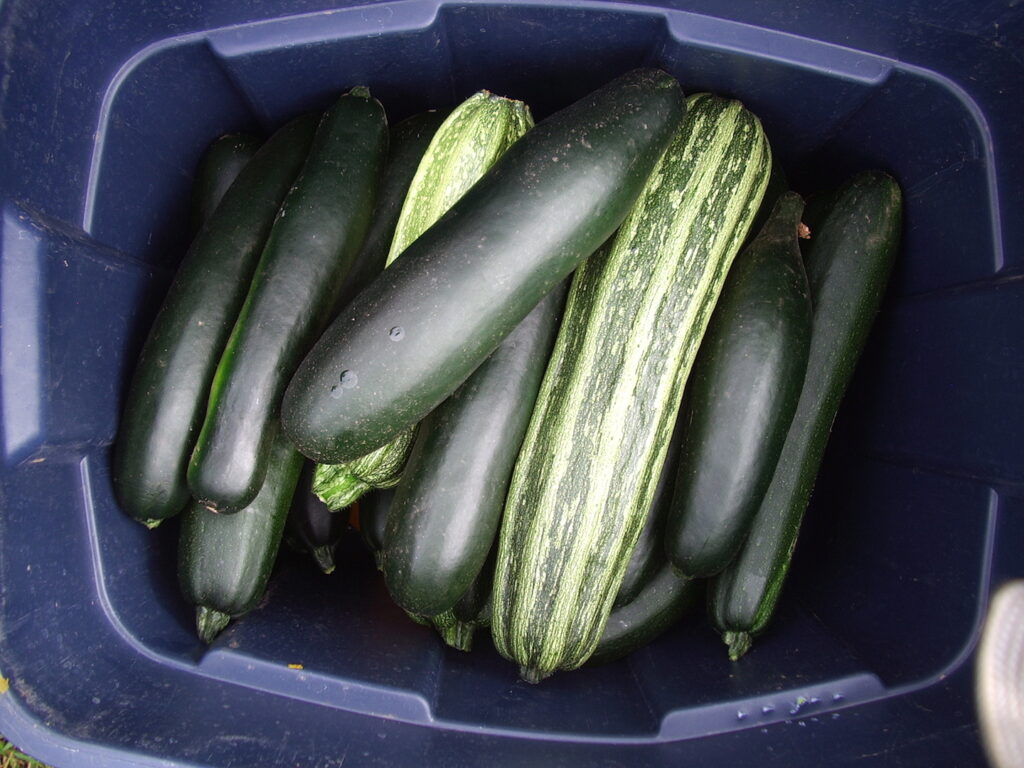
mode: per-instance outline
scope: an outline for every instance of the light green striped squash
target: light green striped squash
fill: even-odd
[[[494,163],[508,148],[534,124],[528,106],[522,102],[481,91],[462,102],[439,127],[428,147],[411,182],[396,227],[386,264],[390,265],[415,240],[444,214]],[[342,510],[373,488],[388,488],[397,484],[411,448],[415,432],[414,427],[396,437],[390,442],[354,461],[336,465],[318,464],[314,473],[313,490],[331,510]]]
[[[493,595],[492,635],[498,652],[519,665],[522,678],[534,683],[556,671],[581,667],[597,645],[654,493],[689,370],[731,263],[743,242],[766,189],[772,156],[758,119],[738,102],[706,93],[687,98],[687,113],[637,201],[610,245],[585,261],[574,276],[561,329],[512,478],[501,529]]]

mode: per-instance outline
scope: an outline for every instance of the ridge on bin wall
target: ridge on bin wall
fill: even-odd
[[[8,0],[0,6],[0,56],[8,72],[18,71],[18,78],[4,78],[0,96],[0,182],[8,194],[64,221],[78,221],[85,175],[81,160],[88,154],[98,95],[73,84],[91,81],[96,72],[111,71],[147,45],[171,37],[279,16],[284,9],[278,0],[258,0],[243,5],[232,0],[212,0],[191,5],[153,4],[142,17],[132,13],[136,6],[132,0],[99,3],[61,0],[44,5],[36,0]],[[877,54],[940,71],[971,92],[987,114],[1000,114],[996,143],[1008,148],[1024,122],[1016,108],[1024,97],[1024,78],[1008,78],[1004,73],[1022,68],[1013,53],[1024,39],[1024,24],[1012,4],[955,1],[938,6],[919,0],[894,6],[886,0],[874,0],[839,6],[814,2],[786,6],[730,0],[666,2],[665,7],[777,30]],[[1024,160],[1020,152],[1002,151],[1000,189],[1007,211],[1024,208]],[[299,14],[372,5],[368,2],[339,3],[329,0],[291,0],[286,12]],[[1020,243],[1024,224],[1019,217],[1002,223]],[[31,114],[20,107],[32,103]],[[53,135],[58,123],[62,133]],[[1010,265],[1019,272],[1021,263]]]

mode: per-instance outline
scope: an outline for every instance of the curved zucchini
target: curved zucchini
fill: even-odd
[[[309,554],[324,573],[329,574],[335,570],[334,550],[348,528],[347,516],[332,512],[311,490],[314,463],[306,461],[303,465],[298,484],[287,518],[284,536],[287,543],[294,549]]]
[[[742,243],[763,196],[770,171],[770,151],[758,119],[737,102],[705,93],[687,98],[687,112],[610,248],[590,258],[576,271],[560,332],[513,476],[504,513],[495,579],[492,632],[498,652],[520,665],[522,678],[534,683],[558,670],[579,668],[597,645],[652,499],[676,418],[684,383],[730,265]]]
[[[670,563],[664,561],[651,580],[647,582],[633,600],[613,609],[604,628],[588,664],[602,664],[621,658],[649,643],[679,620],[685,613],[698,604],[704,585],[703,581],[684,578],[675,573]]]
[[[242,509],[256,496],[265,475],[283,391],[294,369],[332,317],[339,292],[369,226],[387,146],[386,120],[383,107],[362,87],[341,96],[323,116],[298,179],[284,200],[268,239],[244,303],[215,373],[206,416],[188,467],[188,484],[193,496],[215,510],[224,512]]]
[[[517,141],[471,189],[366,289],[324,334],[299,368],[288,387],[282,409],[284,430],[303,453],[321,462],[349,461],[377,448],[415,424],[455,390],[544,297],[617,229],[643,186],[685,107],[676,79],[658,70],[636,70],[623,76],[543,121]],[[388,335],[400,328],[399,341]]]
[[[422,421],[401,483],[397,486],[384,539],[383,561],[385,580],[392,599],[406,611],[429,617],[451,609],[478,576],[495,540],[512,471],[555,338],[566,289],[562,285],[545,297],[460,388]]]
[[[263,595],[274,564],[291,502],[304,460],[285,439],[279,438],[274,441],[271,468],[259,493],[251,504],[237,514],[225,515],[215,513],[195,501],[185,515],[180,532],[178,571],[180,587],[185,599],[196,606],[197,631],[202,641],[209,644],[230,621],[252,610]]]
[[[449,115],[435,133],[418,166],[404,201],[387,257],[387,266],[445,212],[533,123],[528,109],[524,103],[481,91],[468,98]],[[333,509],[349,505],[370,489],[391,487],[398,482],[415,438],[415,427],[411,427],[384,445],[353,461],[320,467],[317,473],[317,490]],[[399,327],[388,333],[391,343],[400,343],[405,331]]]
[[[213,215],[187,251],[147,338],[134,373],[114,448],[113,479],[119,502],[128,514],[151,527],[182,510],[190,498],[186,476],[189,457],[205,414],[209,389],[219,360],[246,295],[249,282],[277,212],[303,162],[317,123],[317,115],[305,115],[287,124],[271,136],[239,174]]]
[[[811,333],[811,302],[797,235],[804,203],[798,194],[789,192],[779,197],[763,229],[734,261],[688,380],[682,419],[686,425],[673,498],[665,530],[665,546],[670,559],[682,577],[697,578],[712,576],[725,568],[741,545],[770,482],[796,408],[805,374]]]
[[[840,187],[830,211],[811,238],[805,266],[814,307],[807,371],[799,401],[773,476],[745,542],[735,560],[715,579],[710,595],[710,615],[729,648],[730,657],[735,660],[749,649],[753,636],[763,631],[772,615],[787,572],[800,527],[826,447],[833,421],[878,311],[899,245],[903,199],[898,184],[885,173],[873,171],[859,174]]]
[[[195,235],[210,218],[229,187],[245,165],[255,154],[262,142],[258,137],[245,133],[235,133],[224,135],[214,140],[203,153],[196,169],[191,202],[191,230]]]

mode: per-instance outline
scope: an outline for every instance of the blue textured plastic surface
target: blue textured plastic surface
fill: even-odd
[[[646,4],[579,0],[493,3],[416,0],[332,6],[331,0],[185,0],[179,3],[7,0],[0,7],[0,410],[0,678],[0,730],[26,750],[58,766],[562,765],[983,765],[971,695],[973,647],[992,586],[1024,573],[1024,159],[1022,136],[1024,9],[1015,3],[891,2],[773,4],[703,0]],[[880,166],[897,176],[906,194],[905,246],[880,318],[839,418],[777,620],[748,656],[732,665],[706,622],[693,618],[624,661],[527,686],[481,635],[469,657],[450,650],[395,609],[365,554],[351,541],[331,578],[284,552],[264,603],[202,653],[174,578],[175,523],[150,533],[118,511],[110,485],[109,456],[127,376],[183,247],[191,172],[205,144],[226,130],[270,128],[356,84],[368,84],[395,120],[425,107],[452,105],[480,87],[529,101],[538,119],[632,66],[664,66],[690,90],[708,89],[739,97],[759,114],[795,188],[806,194],[836,184],[852,171]]]

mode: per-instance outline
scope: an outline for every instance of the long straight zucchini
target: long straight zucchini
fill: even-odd
[[[419,421],[450,394],[476,369],[531,310],[619,227],[663,151],[685,106],[677,80],[661,71],[641,69],[629,72],[538,124],[513,145],[467,193],[355,299],[310,352],[289,384],[282,411],[284,428],[299,450],[322,463],[349,461],[379,447]]]
[[[710,595],[710,616],[729,647],[730,658],[737,659],[750,648],[753,636],[763,631],[770,620],[784,582],[801,523],[823,458],[832,424],[880,306],[899,244],[902,214],[902,197],[898,184],[887,174],[873,171],[858,174],[840,188],[824,221],[812,234],[805,263],[813,306],[812,334],[806,374],[796,411],[770,484],[754,518],[749,535],[735,560],[715,579]]]
[[[513,476],[502,526],[494,589],[493,637],[499,653],[520,665],[522,678],[534,683],[558,670],[582,666],[597,644],[650,504],[663,465],[686,377],[731,262],[740,247],[763,196],[770,171],[770,151],[758,119],[738,102],[703,93],[688,97],[686,118],[677,122],[672,139],[610,247],[587,260],[575,273],[561,329]]]
[[[263,595],[275,561],[289,509],[304,460],[282,436],[274,440],[271,465],[260,492],[250,505],[236,514],[228,515],[214,513],[198,502],[193,502],[184,516],[179,538],[178,569],[179,583],[184,597],[196,607],[196,625],[200,640],[209,644],[232,618],[240,617],[254,608]]]
[[[665,549],[680,575],[691,578],[709,577],[723,570],[740,548],[773,474],[797,404],[806,371],[811,332],[811,300],[797,237],[804,201],[794,192],[780,196],[761,232],[736,258],[708,327],[689,380],[682,417],[685,427],[681,456],[665,534]]]
[[[132,380],[114,449],[113,480],[120,504],[128,514],[151,527],[182,510],[190,498],[186,478],[189,457],[205,415],[209,389],[221,355],[247,293],[249,282],[278,210],[303,163],[319,117],[307,115],[291,121],[272,135],[237,176],[213,215],[187,251],[146,340]]]
[[[566,292],[562,285],[547,295],[461,387],[422,421],[401,483],[397,486],[385,535],[383,555],[384,576],[391,598],[405,611],[431,617],[452,608],[477,577],[495,540],[512,470],[524,436],[556,334]]]
[[[206,416],[188,467],[188,485],[194,496],[216,511],[234,511],[244,507],[256,496],[265,475],[283,392],[292,373],[332,316],[344,280],[363,241],[372,216],[378,184],[386,154],[388,138],[384,108],[365,88],[356,88],[339,98],[321,119],[304,166],[281,207],[262,254],[244,304],[219,363],[212,386]]]
[[[516,140],[532,127],[533,121],[527,106],[522,102],[496,96],[482,90],[468,98],[447,117],[434,134],[413,176],[397,222],[386,260],[386,267],[456,202]],[[331,508],[338,509],[349,505],[370,489],[391,487],[397,483],[412,447],[415,431],[413,426],[382,446],[351,462],[318,466],[314,488]],[[400,327],[388,336],[392,343],[400,343],[405,331]]]
[[[211,217],[227,190],[244,167],[255,154],[262,141],[252,134],[242,133],[224,134],[216,139],[206,148],[197,165],[190,207],[190,219],[192,232],[196,234]]]

